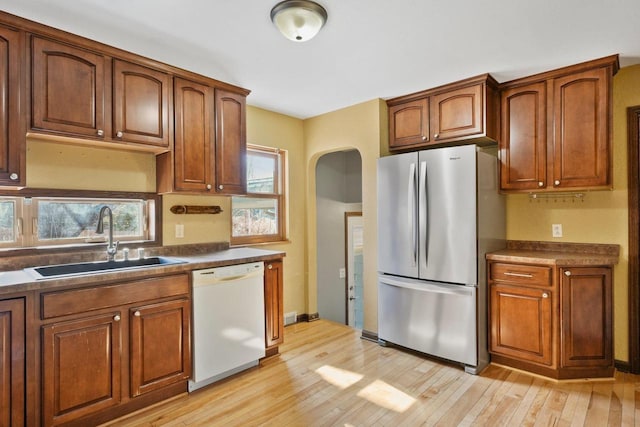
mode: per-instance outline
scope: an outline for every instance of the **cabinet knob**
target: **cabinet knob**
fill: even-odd
[[[555,180],[554,183],[554,185],[558,186],[559,184],[560,186],[560,181],[559,180]]]
[[[540,181],[538,183],[538,187],[542,187],[544,186],[544,182]]]
[[[104,131],[102,129],[98,129],[100,130],[97,130],[97,135],[101,137],[104,136]]]
[[[544,292],[542,295],[542,298],[548,298],[548,293]]]
[[[17,173],[11,173],[9,177],[10,179],[14,181],[18,180],[19,176]]]
[[[133,314],[135,315],[133,316],[139,317],[141,316],[141,312],[138,310],[136,310]]]
[[[120,315],[115,315],[113,318],[113,320],[117,322],[121,320],[121,319]]]
[[[121,131],[117,131],[116,133],[116,137],[121,138],[123,137],[123,132]]]
[[[427,140],[427,136],[422,136],[422,140],[425,141]]]
[[[211,190],[212,187],[211,184],[207,184],[206,187],[207,190]]]
[[[435,134],[434,135],[434,139],[438,139],[439,138],[439,134],[437,133]]]
[[[563,273],[567,276],[571,276],[571,272],[567,270],[568,271],[566,271]]]
[[[267,267],[267,269],[271,270],[273,268],[272,264],[269,264]]]
[[[224,188],[224,186],[222,185],[218,185],[218,189],[221,190],[225,189]]]

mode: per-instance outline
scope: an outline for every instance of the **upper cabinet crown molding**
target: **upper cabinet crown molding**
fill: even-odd
[[[394,151],[423,148],[461,142],[493,143],[497,140],[498,84],[488,73],[475,77],[427,90],[387,100],[389,111],[389,149]]]
[[[504,83],[500,87],[501,110],[500,167],[501,190],[506,192],[559,191],[587,189],[612,189],[612,86],[613,76],[619,68],[618,56],[614,55]]]

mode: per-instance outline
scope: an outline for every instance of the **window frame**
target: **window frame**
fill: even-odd
[[[248,160],[249,152],[257,153],[257,155],[272,156],[276,158],[276,168],[274,172],[274,193],[267,193],[263,192],[257,193],[247,191],[245,194],[231,197],[231,208],[230,223],[231,227],[230,236],[230,244],[234,246],[243,246],[265,244],[286,241],[287,239],[286,221],[287,191],[287,150],[282,149],[251,144],[247,144],[247,157],[244,161]],[[233,202],[234,197],[264,199],[275,200],[278,213],[278,219],[277,224],[278,232],[274,234],[239,236],[233,236],[234,217],[233,212],[234,209]]]
[[[147,240],[119,238],[121,247],[136,247],[158,246],[162,241],[162,197],[155,193],[98,191],[82,190],[32,189],[22,189],[20,190],[0,190],[0,196],[6,198],[23,199],[20,203],[17,203],[16,226],[22,231],[18,235],[19,242],[0,243],[0,257],[37,253],[43,253],[65,251],[81,251],[101,249],[106,240],[90,238],[86,239],[49,241],[39,241],[34,237],[26,235],[32,232],[33,217],[38,215],[35,208],[24,208],[25,203],[24,199],[31,199],[40,198],[44,199],[77,200],[98,201],[107,203],[114,200],[141,200],[149,202],[146,214],[146,224],[142,225],[146,228]]]

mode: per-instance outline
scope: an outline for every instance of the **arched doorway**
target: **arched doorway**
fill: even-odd
[[[345,324],[350,324],[348,311],[349,295],[347,281],[348,252],[347,247],[347,222],[349,217],[346,212],[362,212],[362,161],[360,153],[356,150],[345,150],[326,154],[319,158],[316,167],[317,280],[318,314],[322,318]],[[362,310],[356,314],[361,318],[352,320],[351,325],[362,325]],[[354,292],[353,296],[360,295]]]

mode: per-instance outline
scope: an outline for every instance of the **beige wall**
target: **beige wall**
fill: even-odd
[[[620,245],[621,249],[620,263],[614,268],[614,324],[615,358],[624,361],[628,361],[628,300],[627,296],[628,280],[628,219],[627,196],[627,142],[626,107],[640,104],[640,65],[621,69],[614,78],[613,145],[613,171],[614,191],[600,191],[587,193],[584,201],[574,201],[567,199],[532,201],[525,195],[511,195],[507,197],[507,238],[514,240],[533,240],[590,243],[611,243]],[[563,238],[551,238],[551,224],[563,224]]]
[[[364,247],[364,329],[368,331],[377,331],[377,250],[376,227],[377,216],[376,207],[376,166],[382,139],[386,137],[386,104],[381,100],[377,99],[305,120],[304,125],[306,150],[305,159],[305,170],[307,182],[307,196],[306,200],[307,210],[308,306],[310,314],[317,312],[317,290],[319,285],[317,281],[317,255],[315,179],[316,163],[322,155],[330,152],[348,149],[357,149],[360,153],[362,161],[362,209],[365,240]]]

